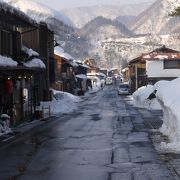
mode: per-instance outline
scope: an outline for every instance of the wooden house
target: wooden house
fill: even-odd
[[[175,78],[180,77],[180,52],[172,49],[166,48],[164,45],[163,47],[156,49],[153,51],[149,53],[144,54],[142,57],[143,61],[146,61],[146,74],[148,82],[153,84],[160,80],[171,80]]]
[[[160,48],[158,48],[148,53],[145,53],[138,57],[130,61],[128,67],[128,72],[131,91],[132,93],[140,87],[149,84],[153,84],[160,80],[171,80],[180,77],[180,52],[177,51],[172,49],[167,48],[164,46]]]
[[[89,59],[91,58],[85,60],[84,59],[83,64],[87,64],[85,65],[89,66],[88,72],[87,73],[89,74],[93,73],[91,74],[99,73],[100,70],[99,67],[98,67],[96,62],[95,59]]]
[[[100,71],[100,73],[102,73],[107,76],[108,74],[108,70],[106,69],[101,68]]]
[[[41,76],[44,71],[46,67],[42,60],[37,57],[28,57],[22,50],[23,35],[25,34],[30,37],[30,32],[38,30],[38,25],[34,21],[28,17],[23,13],[15,9],[4,2],[0,2],[0,11],[1,15],[0,22],[0,80],[0,114],[5,113],[11,115],[12,124],[16,124],[22,121],[22,120],[31,118],[34,115],[39,96],[38,92],[36,90],[36,78]],[[34,62],[39,62],[40,64],[31,64]],[[38,86],[40,86],[41,84],[40,80]],[[43,68],[39,65],[43,65]]]
[[[56,47],[54,52],[55,66],[55,83],[51,86],[57,90],[59,90],[67,92],[74,94],[75,93],[76,83],[75,72],[77,71],[78,65],[74,60],[74,58],[69,55],[70,54],[64,52],[64,50],[59,47]]]
[[[46,66],[46,70],[41,73],[41,76],[37,76],[36,81],[37,82],[36,89],[38,89],[38,94],[39,101],[46,101],[50,100],[50,96],[51,97],[49,89],[51,85],[55,82],[55,70],[54,51],[54,35],[52,31],[48,29],[46,24],[45,23],[42,23],[38,24],[38,27],[31,30],[28,28],[24,29],[25,32],[27,32],[27,33],[23,33],[22,37],[22,41],[23,45],[36,51],[40,54],[39,55],[43,61]],[[38,85],[39,83],[39,87]]]
[[[140,87],[145,85],[147,84],[146,79],[146,61],[142,59],[142,56],[140,56],[130,61],[128,66],[129,70],[129,78],[130,92],[132,93]]]
[[[118,69],[114,68],[113,68],[109,70],[108,73],[108,77],[116,77],[120,75],[120,73]]]
[[[89,68],[90,67],[86,65],[81,62],[77,62],[78,65],[77,70],[75,73],[76,75],[76,86],[77,90],[76,94],[79,95],[84,95],[84,94],[88,89],[88,87],[91,87],[92,88],[91,78],[90,80],[87,76],[87,72]]]

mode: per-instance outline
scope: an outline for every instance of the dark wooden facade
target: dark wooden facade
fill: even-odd
[[[88,73],[99,73],[100,70],[97,66],[97,64],[95,60],[93,59],[86,59],[86,61],[85,59],[83,63],[87,65],[88,67],[89,65]]]
[[[87,73],[89,68],[90,67],[82,63],[79,62],[77,63],[78,65],[76,73],[77,77],[76,75],[76,81],[77,95],[84,95],[85,93],[88,89],[88,87],[90,87],[92,88],[91,78],[90,80],[87,76]]]
[[[142,56],[139,57],[129,62],[129,67],[128,65],[129,71],[129,77],[130,89],[131,93],[132,93],[138,89],[139,88],[143,86],[147,85],[146,70],[146,61],[142,60]]]
[[[75,92],[76,85],[75,72],[77,71],[77,67],[75,67],[66,59],[58,55],[54,55],[55,63],[55,83],[51,86],[57,90],[59,90],[67,92],[74,94]]]
[[[54,37],[53,32],[49,31],[46,25],[42,24],[38,25],[31,19],[21,12],[14,9],[11,11],[12,7],[8,7],[9,5],[0,2],[0,54],[3,58],[5,56],[9,57],[19,64],[16,66],[9,66],[5,67],[0,65],[0,114],[5,113],[11,116],[11,124],[15,125],[25,120],[33,118],[37,107],[42,100],[49,100],[49,84],[54,81],[54,77],[52,64],[54,63]],[[42,59],[47,68],[44,70],[40,68],[28,68],[23,66],[23,62],[28,60],[28,56],[24,54],[21,49],[23,45],[36,51],[40,54],[40,59]],[[5,11],[3,7],[5,5],[6,9]],[[49,69],[51,65],[52,69]]]
[[[41,82],[41,83],[39,87],[39,99],[42,101],[46,101],[50,100],[50,95],[49,88],[55,81],[55,70],[54,51],[54,36],[53,32],[48,29],[46,24],[42,23],[40,23],[37,29],[33,29],[32,31],[27,29],[26,30],[27,33],[23,33],[22,39],[23,45],[24,45],[38,52],[41,58],[46,66],[46,70],[43,72],[42,77],[44,77],[36,80]]]

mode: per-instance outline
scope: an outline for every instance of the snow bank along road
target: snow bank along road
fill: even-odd
[[[38,132],[33,132],[33,135],[25,138],[20,142],[15,143],[6,149],[0,152],[0,179],[6,179],[12,177],[22,180],[37,180],[41,179],[46,180],[171,180],[179,178],[174,174],[172,175],[171,171],[161,159],[155,150],[149,137],[153,125],[153,120],[158,117],[156,113],[152,114],[143,110],[132,107],[130,99],[126,97],[117,96],[117,89],[112,86],[108,86],[99,92],[80,104],[78,109],[73,113],[58,118],[59,120]],[[158,126],[155,120],[154,125]],[[152,120],[150,124],[147,120]]]

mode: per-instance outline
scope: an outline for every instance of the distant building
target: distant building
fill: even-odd
[[[162,47],[153,51],[142,56],[142,59],[146,61],[146,74],[148,81],[149,82],[153,83],[153,84],[160,80],[171,80],[175,78],[180,77],[180,52],[172,49],[167,48],[164,46]]]
[[[130,84],[131,92],[133,92],[140,87],[148,84],[149,83],[153,84],[160,80],[171,80],[180,77],[180,52],[163,46],[164,47],[158,48],[148,53],[145,53],[138,57],[130,61],[128,66],[125,70],[124,75],[129,79]]]
[[[126,70],[129,76],[129,80],[130,90],[132,94],[136,89],[137,89],[142,86],[146,85],[147,84],[146,79],[146,60],[145,62],[142,58],[142,56],[140,56],[130,61],[128,67],[129,71],[128,72],[126,68]]]
[[[96,61],[93,59],[89,59],[91,58],[84,60],[83,63],[87,65],[88,67],[89,65],[88,73],[99,73],[99,69],[100,70],[98,66],[97,65]]]
[[[73,57],[67,53],[65,53],[63,49],[59,47],[56,47],[54,52],[55,64],[56,68],[55,69],[55,82],[52,86],[54,89],[64,91],[71,93],[75,93],[76,84],[75,73],[78,69],[78,64],[75,62]]]

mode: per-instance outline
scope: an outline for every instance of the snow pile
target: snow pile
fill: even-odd
[[[29,1],[31,0],[13,0],[9,1],[9,4],[13,6],[23,12],[28,16],[37,22],[37,23],[44,22],[48,25],[49,28],[53,30],[55,28],[51,26],[52,21],[52,17],[53,18],[57,20],[65,23],[66,24],[71,26],[72,24],[69,19],[61,14],[61,13],[42,4],[34,2],[33,0]],[[55,24],[54,25],[55,27]]]
[[[38,55],[40,54],[35,51],[31,49],[26,47],[27,46],[22,46],[22,51],[28,55],[29,57],[36,56],[40,56]]]
[[[168,136],[170,140],[170,143],[161,143],[162,147],[171,150],[180,151],[180,93],[179,88],[180,90],[180,78],[178,78],[172,81],[160,81],[154,85],[154,89],[157,89],[157,98],[159,101],[162,107],[163,111],[163,124],[160,130],[163,134]]]
[[[54,97],[53,101],[49,102],[41,102],[41,107],[40,107],[42,110],[42,106],[47,107],[50,105],[51,109],[51,113],[53,114],[64,113],[69,113],[74,111],[77,107],[77,103],[81,102],[82,100],[81,98],[73,95],[69,93],[60,91],[52,90],[53,92]]]
[[[100,90],[102,87],[101,87],[103,83],[100,79],[100,78],[96,76],[92,76],[92,74],[90,73],[87,74],[88,79],[91,79],[92,87],[92,89],[89,89],[89,93],[94,93]]]
[[[11,128],[9,128],[10,122],[10,116],[6,114],[2,114],[1,116],[0,123],[0,136],[7,134],[12,132]]]
[[[75,76],[78,78],[87,80],[87,76],[83,74],[79,74]]]
[[[163,113],[163,124],[160,130],[163,134],[169,137],[169,143],[162,142],[161,144],[161,148],[171,151],[180,151],[180,90],[179,92],[180,86],[180,78],[170,81],[165,81],[165,80],[157,82],[154,86],[143,87],[137,90],[133,95],[135,105],[142,106],[140,107],[146,106],[147,102],[146,102],[147,97],[155,90],[157,90],[156,94],[156,98],[158,101],[162,109]]]
[[[18,63],[10,58],[3,56],[0,55],[0,66],[5,67],[15,67],[19,64]]]
[[[148,98],[150,94],[154,91],[154,87],[152,85],[148,85],[146,86],[140,87],[138,90],[133,93],[133,101],[135,106],[137,107],[151,109],[161,109],[160,105],[157,100],[157,99],[148,100],[147,98]]]
[[[38,68],[46,69],[46,66],[43,62],[43,61],[37,58],[33,58],[32,60],[24,63],[22,64],[27,67]]]

